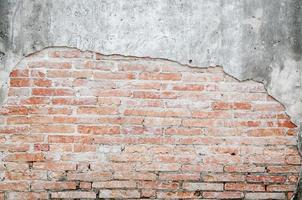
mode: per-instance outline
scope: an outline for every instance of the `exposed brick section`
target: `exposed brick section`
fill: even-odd
[[[292,195],[297,183],[301,161],[297,148],[297,129],[286,114],[282,105],[266,94],[262,84],[250,81],[238,82],[224,73],[220,67],[214,67],[199,69],[182,66],[166,61],[108,56],[101,56],[92,52],[83,52],[72,49],[49,49],[27,58],[10,75],[8,99],[0,110],[0,149],[1,153],[0,174],[0,199],[95,199],[99,198],[128,199],[150,198],[163,199],[289,199]]]

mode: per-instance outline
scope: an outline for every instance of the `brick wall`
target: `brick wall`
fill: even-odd
[[[8,98],[0,111],[0,134],[1,166],[0,199],[95,198],[152,198],[163,199],[174,198],[231,199],[289,199],[296,186],[300,165],[300,158],[297,148],[297,129],[287,116],[282,105],[268,95],[262,84],[250,81],[240,82],[225,74],[221,68],[215,67],[200,69],[181,66],[171,62],[159,60],[129,58],[118,56],[104,56],[90,52],[82,52],[71,49],[48,49],[26,58],[11,72]]]

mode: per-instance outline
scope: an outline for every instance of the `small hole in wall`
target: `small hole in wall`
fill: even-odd
[[[192,63],[192,60],[190,58],[189,63]]]

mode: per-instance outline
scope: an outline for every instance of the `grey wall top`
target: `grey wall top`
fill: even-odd
[[[211,65],[221,65],[227,73],[241,80],[251,79],[263,82],[270,94],[286,106],[286,110],[296,124],[302,120],[302,0],[196,0],[192,1],[178,0],[131,0],[19,0],[0,0],[0,58],[2,62],[0,77],[2,84],[2,99],[5,98],[6,81],[10,70],[20,59],[29,54],[49,46],[61,46],[74,47],[84,50],[90,50],[99,52],[103,54],[118,54],[143,57],[163,58],[194,66],[205,67]]]

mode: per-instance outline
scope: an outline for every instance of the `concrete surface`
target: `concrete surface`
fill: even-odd
[[[76,47],[82,50],[90,50],[99,52],[103,54],[115,54],[168,59],[187,65],[202,67],[206,67],[210,65],[221,65],[227,73],[241,80],[253,79],[264,83],[269,93],[286,107],[286,111],[297,125],[301,122],[302,116],[302,0],[197,0],[193,1],[177,0],[135,0],[131,1],[121,0],[76,0],[0,0],[0,51],[1,71],[0,78],[2,85],[1,100],[5,100],[6,90],[6,81],[11,68],[25,56],[47,47],[58,46]]]

